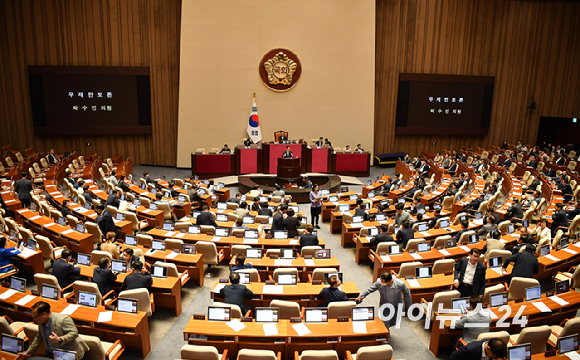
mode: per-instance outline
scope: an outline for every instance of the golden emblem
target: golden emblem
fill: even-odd
[[[268,60],[264,63],[264,67],[266,71],[268,76],[268,80],[271,85],[275,85],[280,84],[285,85],[289,85],[292,83],[292,79],[293,75],[299,65],[282,52],[279,52],[272,58]]]

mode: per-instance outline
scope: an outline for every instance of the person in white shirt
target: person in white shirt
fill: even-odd
[[[535,228],[529,231],[530,234],[536,235],[536,242],[539,243],[544,239],[548,239],[548,241],[551,241],[551,232],[550,228],[548,228],[546,219],[541,219],[538,224],[539,225]]]
[[[111,174],[111,176],[109,178],[109,183],[113,185],[115,187],[117,187],[119,183],[117,178],[116,177],[116,171],[112,171]]]

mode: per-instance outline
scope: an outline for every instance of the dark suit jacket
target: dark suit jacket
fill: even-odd
[[[130,290],[144,288],[148,289],[150,293],[151,292],[150,288],[153,282],[152,278],[150,274],[143,274],[140,272],[136,272],[136,273],[126,276],[123,282],[122,287],[123,290]]]
[[[83,196],[86,202],[90,203],[92,206],[93,198],[90,194],[91,193],[85,192],[84,191]]]
[[[486,267],[481,262],[477,262],[474,276],[473,281],[473,293],[476,295],[483,295],[486,285],[486,278],[485,280],[486,272]],[[463,283],[464,275],[467,265],[469,261],[469,257],[465,257],[460,260],[456,265],[455,278],[461,284]]]
[[[355,211],[354,217],[355,216],[362,216],[364,221],[368,221],[369,219],[369,214],[367,213],[363,210],[359,208],[358,207]]]
[[[216,224],[215,220],[210,212],[206,211],[202,211],[198,216],[196,222],[197,225],[210,225],[216,227],[218,227],[217,222]]]
[[[425,163],[419,170],[422,174],[427,173],[430,171],[430,167],[429,165]]]
[[[93,268],[93,282],[97,284],[100,292],[102,296],[103,296],[112,290],[112,286],[114,282],[117,278],[117,275],[112,272],[111,269],[103,269],[99,267]]]
[[[502,267],[506,269],[511,262],[514,262],[511,277],[516,277],[533,278],[533,275],[538,273],[538,261],[536,257],[532,254],[526,251],[522,252],[519,252],[507,258]]]
[[[260,208],[258,211],[258,215],[265,215],[271,217],[272,215],[272,210],[270,208],[266,207],[264,208]]]
[[[565,157],[561,157],[557,159],[556,162],[557,165],[562,166],[565,164],[566,160],[566,158]]]
[[[48,161],[50,164],[54,164],[57,160],[56,156],[52,154],[49,154],[48,157]]]
[[[292,151],[284,151],[282,155],[283,158],[292,158],[293,156],[293,155]]]
[[[251,211],[255,211],[258,212],[261,208],[259,204],[258,205],[254,204],[252,204],[251,207]]]
[[[300,224],[300,222],[296,217],[292,216],[292,217],[289,216],[284,219],[283,218],[283,223],[284,229],[288,230],[288,238],[293,238],[297,236],[298,235],[297,228]]]
[[[104,210],[101,215],[101,219],[97,223],[100,229],[102,234],[105,235],[109,232],[116,232],[116,227],[113,220],[112,215],[109,210]]]
[[[105,207],[105,208],[110,205],[116,208],[118,208],[120,204],[120,202],[116,195],[114,194],[110,194],[112,195],[109,195],[104,205]]]
[[[572,210],[568,211],[567,212],[567,216],[569,220],[573,220],[575,216],[579,215],[580,213],[580,208],[577,207]]]
[[[397,233],[396,237],[402,247],[403,251],[406,248],[407,244],[410,239],[414,239],[414,230],[410,228],[406,229],[401,228]]]
[[[220,289],[220,293],[224,295],[224,303],[238,305],[243,312],[244,306],[244,298],[250,298],[253,296],[253,292],[244,285],[240,284],[230,284]]]
[[[523,218],[523,212],[521,203],[517,203],[508,208],[508,212],[506,216],[506,219],[519,218]]]
[[[33,185],[31,181],[27,179],[23,178],[19,180],[17,180],[14,184],[14,190],[18,195],[18,199],[31,199],[30,191],[34,190],[33,189]]]
[[[505,160],[501,165],[501,166],[506,168],[510,167],[512,162],[511,159],[509,159],[509,158]]]
[[[553,221],[551,229],[554,233],[558,227],[562,226],[566,227],[568,226],[568,222],[567,215],[565,210],[561,210],[554,214],[552,218]]]
[[[314,246],[319,245],[319,241],[316,235],[312,234],[308,234],[304,233],[300,238],[300,245],[303,246]]]
[[[452,164],[448,170],[448,172],[453,172],[453,173],[457,171],[458,167],[459,166],[455,163],[453,164]]]
[[[61,288],[64,288],[74,282],[75,278],[80,275],[81,268],[75,267],[62,258],[58,258],[53,264],[53,268],[52,273],[57,279]]]
[[[393,237],[389,234],[385,233],[380,233],[371,240],[370,239],[369,245],[370,243],[371,247],[375,248],[378,244],[383,242],[394,241]]]
[[[483,346],[482,344],[486,341],[476,341],[468,344],[453,352],[449,358],[449,360],[479,360],[482,358],[483,350]]]
[[[274,214],[272,223],[271,228],[271,230],[283,230],[284,227],[283,222],[283,216],[282,212],[279,211],[275,214]]]

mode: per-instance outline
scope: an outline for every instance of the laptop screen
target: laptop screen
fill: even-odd
[[[281,249],[280,252],[280,258],[283,259],[296,259],[296,250],[294,249]]]
[[[386,217],[385,219],[385,214],[376,214],[376,221],[385,221]]]
[[[152,249],[155,250],[159,250],[164,251],[165,249],[165,241],[159,240],[153,240],[152,243]]]
[[[526,344],[508,347],[508,360],[530,360],[532,359],[531,348],[531,344],[530,343]]]
[[[262,258],[263,249],[251,248],[247,248],[246,251],[246,258],[256,258],[254,259]]]
[[[88,266],[90,266],[91,260],[92,255],[88,254],[79,253],[77,257],[78,264]]]
[[[151,210],[158,210],[158,208],[157,204],[153,203],[150,203],[149,208]]]
[[[83,224],[78,223],[76,227],[76,231],[80,233],[83,233],[84,235],[85,229],[85,228]]]
[[[2,334],[1,345],[1,350],[4,352],[13,353],[11,354],[16,354],[23,351],[23,347],[24,339],[13,336],[6,334]]]
[[[78,304],[81,305],[92,307],[97,307],[97,295],[98,294],[80,291],[78,293]]]
[[[240,277],[240,284],[249,284],[250,282],[250,275],[249,273],[239,272],[238,273]]]
[[[41,297],[54,300],[58,300],[59,296],[59,291],[57,287],[52,285],[46,284],[42,284],[41,291]]]
[[[338,196],[334,195],[333,196],[329,196],[328,201],[331,202],[338,202],[339,200]]]
[[[374,319],[374,307],[370,306],[372,307],[355,307],[351,308],[351,315],[352,321],[370,321]]]
[[[508,300],[508,296],[507,292],[503,292],[501,293],[491,294],[490,297],[490,306],[493,307],[499,307],[507,304]]]
[[[296,274],[278,274],[278,285],[296,285],[297,283],[297,278]]]
[[[342,212],[348,212],[350,209],[350,205],[346,204],[341,204],[343,205],[339,205],[339,211]]]
[[[215,236],[218,237],[228,237],[229,235],[229,229],[227,228],[216,228]]]
[[[231,308],[226,308],[209,306],[208,309],[208,320],[213,321],[230,321],[231,319]]]
[[[255,310],[255,321],[258,322],[276,322],[276,324],[279,320],[279,308],[257,307]]]
[[[184,196],[182,193],[182,195],[178,195],[178,201],[183,203],[187,202],[187,198],[185,194]]]
[[[354,216],[352,219],[352,223],[362,223],[363,221],[363,217],[361,216]]]
[[[158,266],[152,265],[151,268],[151,275],[152,277],[165,278],[167,277],[167,268],[162,266]]]
[[[226,210],[227,208],[227,203],[223,202],[218,202],[217,205],[217,209],[220,210]]]
[[[324,284],[328,284],[328,279],[332,277],[333,276],[337,276],[341,283],[343,282],[343,273],[341,272],[337,272],[339,273],[324,273]]]
[[[181,244],[181,249],[180,249],[182,254],[188,254],[195,255],[196,253],[196,245],[194,244]]]
[[[117,303],[117,311],[120,312],[130,313],[137,314],[138,312],[138,300],[134,299],[118,298]]]
[[[539,286],[534,286],[536,287],[532,287],[526,288],[525,292],[526,294],[526,301],[530,301],[538,299],[542,298],[541,297],[541,287]]]
[[[439,222],[440,228],[445,228],[449,226],[449,220],[445,219],[446,220],[442,220]]]
[[[426,278],[431,278],[432,276],[432,266],[425,266],[423,267],[419,267],[415,268],[415,274],[417,279]]]
[[[219,222],[228,222],[228,215],[224,214],[217,214],[216,217],[216,221]]]
[[[123,213],[117,212],[116,217],[116,219],[120,221],[124,221],[125,219],[125,215]]]
[[[10,230],[10,240],[14,242],[18,242],[18,233],[16,231],[12,230]]]
[[[258,239],[258,231],[256,230],[245,230],[244,235],[245,238],[250,239]]]
[[[559,338],[558,342],[558,346],[559,354],[563,354],[568,352],[577,351],[579,350],[579,337],[578,333],[573,335],[565,336]]]
[[[556,295],[569,292],[570,290],[570,284],[569,280],[564,280],[562,281],[556,281],[555,284],[555,291]]]
[[[459,312],[460,310],[460,305],[461,305],[465,308],[467,308],[469,305],[469,299],[468,297],[464,297],[462,298],[458,298],[452,299],[452,310],[454,310],[454,312]]]
[[[244,216],[243,219],[243,223],[246,224],[254,224],[255,220],[255,218],[251,216]]]
[[[189,225],[188,228],[188,233],[191,234],[199,234],[201,233],[200,226],[194,225]]]
[[[540,256],[544,256],[549,254],[550,252],[550,245],[549,244],[541,246],[540,251]]]
[[[478,243],[478,239],[476,234],[473,234],[468,237],[468,243],[470,244],[474,244]]]
[[[317,259],[329,259],[330,257],[330,249],[316,249],[314,253],[314,258]]]
[[[562,237],[560,241],[560,249],[566,249],[568,247],[569,243],[569,238],[567,237]]]
[[[368,198],[373,198],[375,197],[375,193],[373,192],[368,192],[367,195]]]
[[[456,243],[455,245],[455,241],[452,237],[451,239],[447,239],[445,243],[445,248],[450,248],[455,247]]]
[[[21,292],[25,292],[26,286],[26,280],[24,279],[12,276],[10,280],[10,289],[12,289]]]
[[[431,245],[429,243],[425,242],[422,242],[417,244],[418,248],[417,249],[418,252],[423,252],[430,251],[431,249]]]
[[[173,223],[165,222],[164,222],[162,226],[162,229],[166,231],[170,231],[174,230],[174,225]]]
[[[488,266],[489,268],[493,268],[500,267],[502,264],[502,256],[496,256],[498,257],[493,257],[488,259]]]
[[[321,194],[324,195],[328,195],[330,194],[330,190],[328,189],[323,189],[322,191],[321,189]]]
[[[27,245],[26,247],[32,250],[36,251],[37,247],[37,243],[35,239],[30,238],[28,239],[27,240]]]
[[[71,351],[59,349],[52,349],[53,359],[58,360],[76,360],[77,358],[77,352],[75,351]]]
[[[429,227],[427,223],[420,223],[419,225],[418,223],[417,231],[421,232],[428,231],[429,229]]]
[[[130,235],[126,235],[125,238],[125,244],[133,246],[136,246],[137,244],[137,242],[135,236]]]
[[[399,254],[401,253],[401,249],[399,245],[390,245],[388,248],[388,253],[391,255]]]
[[[304,322],[306,323],[319,322],[328,322],[328,309],[324,308],[305,308],[304,318]]]
[[[111,268],[113,272],[126,273],[127,271],[127,263],[126,261],[118,260],[112,260]]]
[[[288,232],[285,230],[275,230],[277,231],[273,231],[273,238],[276,239],[281,240],[288,239]]]

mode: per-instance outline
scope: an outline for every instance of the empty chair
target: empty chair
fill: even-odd
[[[176,264],[159,261],[156,261],[154,265],[167,268],[167,276],[170,277],[176,277],[180,278],[181,286],[185,285],[188,282],[190,278],[189,274],[189,270],[184,270],[184,272],[180,273],[179,272]]]
[[[245,316],[245,314],[243,314],[241,309],[238,305],[214,301],[212,305],[210,306],[226,308],[230,308],[231,310],[231,317],[239,319]],[[251,310],[248,311],[251,312]]]
[[[39,248],[43,255],[43,258],[53,261],[60,258],[62,252],[66,247],[64,246],[60,247],[56,247],[49,239],[41,235],[37,235],[36,238]]]
[[[328,304],[328,319],[335,319],[339,317],[351,317],[351,309],[357,305],[354,301],[334,301]]]
[[[167,220],[173,219],[173,215],[172,211],[171,206],[169,203],[162,201],[157,204],[159,210],[163,211],[164,215],[164,219]]]
[[[456,290],[449,291],[442,291],[435,294],[432,302],[428,302],[424,299],[421,299],[421,304],[426,315],[428,314],[428,306],[431,306],[431,317],[428,321],[432,321],[435,319],[436,313],[442,309],[448,310],[452,308],[451,300],[460,297],[460,292]]]
[[[488,332],[480,333],[478,336],[477,341],[483,341],[490,340],[494,338],[498,338],[502,340],[504,344],[508,344],[510,334],[506,331],[498,331],[494,332]]]
[[[113,343],[99,340],[101,339],[95,336],[85,335],[80,334],[79,337],[89,346],[90,350],[85,353],[83,360],[117,360],[124,351],[125,347],[121,340],[117,340]]]
[[[417,251],[419,242],[420,243],[422,243],[427,242],[423,239],[412,239],[408,240],[406,247],[404,250],[408,252],[412,250],[413,250]]]
[[[215,234],[215,227],[210,225],[201,225],[200,228],[200,233],[202,234],[206,234],[211,233]],[[215,214],[214,215],[215,217]]]
[[[447,240],[451,239],[452,237],[449,235],[445,235],[443,236],[439,236],[434,240],[433,245],[432,247],[436,249],[439,248],[444,248]]]
[[[347,349],[346,354],[345,360],[388,360],[392,359],[393,355],[393,350],[391,345],[384,345],[366,346],[360,347],[354,355]]]
[[[233,229],[231,233],[231,236],[237,237],[238,236],[244,237],[245,231],[244,229]]]
[[[244,273],[249,274],[250,278],[250,282],[261,282],[261,279],[258,270],[254,268],[250,268],[248,269],[243,269],[235,270],[235,272],[240,273]]]
[[[310,282],[315,281],[324,281],[324,274],[337,273],[338,271],[337,269],[333,268],[315,268],[310,276],[310,274],[309,273],[309,278]]]
[[[435,226],[435,228],[440,228],[441,226],[441,222],[445,221],[449,222],[449,217],[444,217],[437,219]],[[443,236],[447,236],[449,235],[445,235]]]
[[[338,360],[339,358],[337,352],[334,350],[304,350],[298,357],[298,352],[295,352],[295,360]]]
[[[25,338],[25,334],[23,328],[26,323],[22,322],[15,322],[10,319],[4,315],[5,316],[0,316],[0,334],[7,334],[13,336],[17,336],[21,338]]]
[[[125,220],[131,222],[132,226],[132,231],[135,232],[139,231],[149,226],[148,222],[146,220],[140,221],[138,219],[135,213],[131,211],[127,211],[126,213],[125,211]]]
[[[235,255],[241,254],[245,255],[246,253],[246,249],[248,249],[252,247],[249,245],[232,245],[231,250],[231,258],[235,258],[237,256]]]
[[[272,278],[277,284],[278,282],[278,275],[281,274],[295,274],[298,280],[298,269],[296,268],[278,268],[274,270]]]
[[[103,241],[103,236],[101,231],[97,224],[90,222],[87,221],[85,224],[86,229],[88,233],[92,235],[94,244],[101,244]]]
[[[91,253],[91,260],[94,265],[98,265],[99,260],[104,256],[108,257],[111,261],[113,258],[111,253],[107,251],[93,250]]]
[[[274,308],[279,308],[279,319],[289,319],[293,317],[301,317],[300,310],[300,305],[296,302],[292,301],[278,300],[271,300],[269,307]]]
[[[569,280],[571,281],[570,288],[574,289],[580,287],[580,272],[579,267],[575,266],[574,266],[567,272],[558,272],[554,277],[554,279],[558,281]]]
[[[527,327],[523,329],[521,333],[517,334],[511,335],[509,340],[512,345],[519,345],[527,343],[531,343],[531,355],[535,354],[544,353],[546,350],[546,345],[551,333],[551,328],[547,325],[540,325],[542,326],[531,327]]]
[[[187,232],[191,223],[187,222],[179,222],[175,223],[175,231],[178,232],[185,231]]]
[[[551,330],[551,334],[549,337],[548,341],[550,345],[556,347],[559,338],[580,333],[580,318],[574,317],[575,318],[565,320],[559,325],[554,325],[550,326]]]
[[[147,316],[151,316],[155,310],[153,298],[153,294],[149,294],[148,290],[144,288],[139,289],[121,291],[119,294],[119,298],[135,299],[138,300],[138,311],[141,311],[147,313]]]
[[[77,225],[79,221],[76,217],[71,215],[67,215],[66,218],[68,223],[71,228],[76,229]]]
[[[518,277],[511,278],[511,280],[508,291],[508,302],[520,298],[525,298],[525,289],[530,287],[539,286],[540,284],[538,280],[534,279]]]
[[[280,249],[267,249],[266,252],[265,256],[268,258],[272,256],[276,256],[279,257],[280,255]]]
[[[211,267],[213,265],[218,265],[222,261],[224,257],[224,253],[223,249],[218,252],[215,243],[211,242],[199,241],[196,244],[196,252],[203,255],[203,262]],[[207,277],[212,277],[215,275],[209,271],[204,275]]]
[[[489,304],[490,302],[490,295],[497,293],[505,292],[505,285],[503,284],[497,284],[495,285],[486,287],[484,290],[484,294],[482,300],[483,304]]]
[[[178,239],[166,239],[165,241],[165,245],[167,250],[173,250],[175,249],[180,251],[181,249],[181,245],[185,244],[184,243],[182,240]]]
[[[44,284],[46,284],[57,287],[58,290],[61,297],[62,297],[62,290],[58,282],[58,280],[55,276],[48,274],[39,273],[35,273],[34,276],[34,281],[37,287],[37,291],[41,292],[43,283]]]
[[[96,294],[97,296],[97,302],[96,300],[97,305],[110,305],[117,299],[108,297],[109,295],[114,294],[114,290],[112,290],[106,294],[101,294],[97,284],[90,282],[77,280],[70,285],[72,285],[74,294],[77,299],[79,298],[79,291],[81,291]],[[66,288],[62,290],[66,290]]]
[[[279,359],[274,351],[270,350],[265,350],[245,349],[240,349],[238,353],[237,360],[275,360]]]
[[[403,279],[407,276],[415,276],[415,269],[424,265],[420,262],[410,262],[408,263],[403,263],[400,268],[399,272],[397,276],[399,279]]]
[[[320,246],[305,246],[301,248],[301,253],[300,253],[302,257],[307,256],[307,255],[314,256],[315,251],[318,250],[322,249],[322,247]]]
[[[186,345],[181,347],[181,359],[186,360],[224,360],[228,359],[228,351],[226,348],[223,353],[224,354],[219,354],[218,350],[213,346]]]
[[[141,234],[137,234],[136,238],[137,240],[137,244],[147,248],[151,248],[153,239],[153,237],[149,235]]]
[[[449,271],[453,272],[455,268],[455,260],[451,259],[442,259],[434,262],[432,270],[432,275],[439,274],[444,274],[444,273]]]

